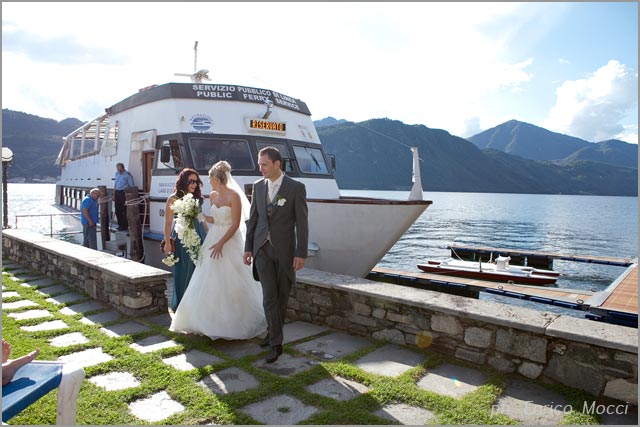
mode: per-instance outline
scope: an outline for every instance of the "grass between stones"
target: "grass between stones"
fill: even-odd
[[[304,404],[316,407],[318,411],[300,423],[315,425],[391,424],[393,422],[372,414],[386,404],[401,403],[429,410],[435,414],[431,424],[447,424],[506,425],[520,423],[504,415],[492,413],[491,408],[504,389],[507,379],[504,375],[489,371],[487,382],[459,400],[422,389],[415,384],[429,370],[446,361],[453,363],[448,357],[426,350],[421,351],[427,356],[423,363],[394,378],[371,374],[356,366],[355,361],[386,344],[377,342],[334,361],[322,361],[308,369],[288,377],[277,376],[252,364],[265,356],[265,351],[235,359],[214,348],[209,338],[170,333],[167,328],[142,319],[134,319],[149,326],[149,331],[112,338],[100,331],[100,327],[122,323],[132,319],[125,317],[110,323],[90,325],[80,322],[81,317],[95,313],[63,315],[58,310],[89,298],[58,305],[44,300],[50,297],[36,292],[36,288],[21,286],[22,281],[11,280],[11,275],[3,275],[4,292],[15,291],[22,296],[3,299],[4,303],[26,299],[37,303],[40,307],[24,308],[10,312],[26,311],[32,309],[47,309],[53,316],[45,319],[16,320],[2,310],[2,337],[11,343],[14,357],[25,354],[38,347],[41,352],[37,360],[52,360],[79,351],[101,347],[112,359],[97,365],[85,367],[85,379],[78,398],[77,425],[126,425],[139,424],[192,425],[213,423],[243,425],[260,423],[241,411],[243,407],[282,394],[296,398]],[[252,375],[259,383],[258,387],[239,392],[217,395],[197,384],[202,378],[230,367],[237,367]],[[148,422],[135,417],[129,410],[129,404],[164,390],[186,409],[158,422]],[[347,401],[340,401],[307,391],[308,386],[333,376],[339,376],[367,386],[370,391]],[[10,424],[30,425],[55,424],[56,394],[55,389],[10,420]],[[193,349],[217,355],[222,361],[189,371],[179,371],[161,360]],[[138,386],[121,390],[107,391],[87,380],[92,377],[113,372],[129,372],[140,382]],[[155,335],[161,335],[176,342],[178,346],[144,354],[131,348],[130,344]],[[80,332],[88,339],[87,343],[60,348],[49,345],[50,338],[73,332]],[[63,330],[26,332],[19,327],[62,319],[69,327]],[[564,416],[562,424],[598,424],[597,417],[571,411]],[[555,387],[577,408],[591,398],[588,394],[571,389]],[[311,356],[296,351],[293,346],[319,337],[317,335],[285,346],[284,351],[292,356]],[[274,408],[284,414],[290,411],[288,407]],[[459,365],[478,368],[455,361]],[[327,331],[320,335],[326,335],[336,331]]]

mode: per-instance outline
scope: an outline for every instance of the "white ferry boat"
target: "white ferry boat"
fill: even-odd
[[[132,175],[146,206],[140,207],[144,240],[144,262],[163,269],[159,242],[162,238],[166,199],[172,192],[178,174],[185,166],[197,170],[205,184],[202,190],[203,196],[211,193],[207,171],[217,161],[226,160],[232,165],[234,177],[250,196],[252,183],[262,178],[257,163],[257,152],[265,146],[276,146],[283,155],[287,175],[306,184],[309,212],[309,255],[305,267],[360,277],[365,277],[431,203],[423,200],[417,171],[420,198],[405,201],[341,196],[335,177],[335,157],[325,153],[306,104],[300,100],[271,90],[237,85],[204,83],[208,78],[206,69],[192,75],[192,83],[171,83],[150,86],[106,109],[106,113],[97,117],[65,137],[63,146],[56,161],[61,168],[61,176],[56,186],[56,204],[78,210],[83,196],[93,187],[106,186],[111,197],[117,163],[122,162]],[[417,163],[417,152],[414,152],[414,168]]]

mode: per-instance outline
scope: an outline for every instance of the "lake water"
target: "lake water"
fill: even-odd
[[[619,257],[638,257],[638,197],[505,194],[481,193],[424,192],[424,198],[434,202],[380,262],[379,266],[418,272],[416,265],[432,258],[447,258],[450,254],[447,244],[497,247],[568,254]],[[61,213],[54,205],[55,184],[28,184],[8,183],[9,225],[15,227],[16,215]],[[624,271],[623,267],[608,266],[555,260],[553,269],[562,272],[557,287],[602,291]],[[481,293],[480,298],[581,317],[584,313],[552,306]],[[50,221],[48,217],[38,218],[18,218],[18,226],[45,234],[50,233]],[[409,192],[362,191],[342,190],[343,195],[354,196],[406,199]],[[54,231],[71,230],[73,222],[55,216],[52,221]]]

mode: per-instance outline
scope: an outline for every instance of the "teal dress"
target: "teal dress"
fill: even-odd
[[[174,280],[174,287],[171,305],[171,309],[175,312],[185,292],[192,275],[195,269],[195,266],[185,247],[183,246],[174,229],[172,232],[171,236],[175,241],[175,256],[180,260],[173,266]],[[206,236],[206,231],[203,224],[196,219],[193,220],[195,229],[202,242]],[[203,201],[201,198],[200,205],[202,205]],[[176,215],[174,215],[175,220]]]

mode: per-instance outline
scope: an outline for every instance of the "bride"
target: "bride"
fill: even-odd
[[[225,161],[219,161],[209,170],[209,179],[213,190],[210,195],[211,209],[211,216],[203,216],[210,225],[208,233],[202,245],[202,253],[180,304],[175,313],[169,330],[174,332],[193,333],[208,336],[212,339],[222,338],[229,339],[249,339],[265,333],[267,326],[262,301],[262,287],[253,278],[251,267],[245,265],[242,258],[246,228],[244,222],[249,216],[250,203],[230,174],[231,166]]]

